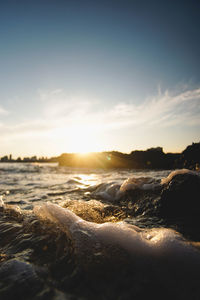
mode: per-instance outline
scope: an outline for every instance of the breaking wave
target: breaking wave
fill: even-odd
[[[198,299],[200,292],[199,284],[200,276],[200,223],[199,219],[200,209],[197,193],[200,188],[200,178],[199,173],[186,170],[180,170],[173,172],[160,171],[156,173],[146,172],[97,172],[93,171],[89,174],[74,173],[70,174],[63,172],[56,174],[51,167],[33,175],[32,180],[32,185],[29,177],[20,183],[16,182],[15,188],[20,192],[8,192],[8,185],[2,188],[0,203],[0,293],[1,299],[95,299],[145,299],[149,297],[167,299],[171,298],[182,299]],[[26,203],[17,202],[18,206],[9,204],[18,197]],[[14,181],[16,173],[11,172],[8,177],[10,181]],[[38,175],[41,183],[37,189],[34,183],[38,182]],[[32,202],[34,196],[36,200]]]

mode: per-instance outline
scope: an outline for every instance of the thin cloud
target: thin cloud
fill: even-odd
[[[48,106],[44,110],[44,115],[46,119],[51,118],[52,126],[59,128],[64,127],[70,129],[71,126],[85,126],[83,125],[92,126],[97,131],[103,131],[127,128],[131,127],[135,128],[149,126],[171,127],[177,125],[192,126],[196,126],[200,125],[200,88],[195,89],[181,90],[172,93],[168,90],[162,93],[160,89],[158,93],[155,97],[149,98],[139,105],[125,102],[119,103],[112,107],[107,106],[102,109],[102,102],[100,102],[89,99],[82,101],[78,98],[72,98],[65,94],[63,90],[57,90],[45,92],[46,101],[48,102]]]
[[[0,115],[8,115],[9,113],[7,110],[0,106]]]
[[[43,112],[44,118],[53,118],[53,119],[66,117],[71,119],[84,114],[85,111],[89,109],[94,102],[93,98],[92,100],[87,98],[83,100],[84,96],[75,95],[71,95],[63,90],[64,89],[56,89],[54,90],[39,90],[38,92],[39,98],[43,104]]]
[[[139,130],[143,128],[158,128],[180,126],[200,126],[200,88],[171,93],[167,90],[162,94],[160,90],[157,96],[149,98],[140,105],[125,102],[116,104],[115,106],[102,108],[102,102],[93,101],[87,99],[81,102],[79,98],[69,99],[62,89],[51,91],[40,92],[40,96],[45,105],[43,108],[43,119],[32,120],[14,125],[15,126],[1,124],[0,129],[1,137],[7,139],[12,138],[36,136],[47,136],[51,139],[51,133],[62,131],[67,134],[75,129],[80,128],[81,132],[86,128],[92,132],[97,133],[109,132],[126,129],[135,129]],[[0,107],[0,114],[6,114],[7,111]]]
[[[180,125],[189,126],[200,125],[200,89],[195,89],[177,93],[174,95],[167,91],[162,94],[161,93],[156,97],[149,99],[140,105],[121,103],[114,107],[104,118],[108,120],[108,124],[112,124],[117,127],[138,126],[160,126],[164,127],[169,126]]]
[[[8,140],[12,138],[27,137],[35,135],[35,136],[40,135],[45,135],[48,130],[49,132],[52,128],[52,124],[42,120],[33,120],[35,121],[24,122],[19,124],[13,125],[11,125],[1,124],[0,129],[1,140]]]

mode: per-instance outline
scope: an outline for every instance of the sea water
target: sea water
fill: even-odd
[[[43,202],[50,201],[58,204],[62,201],[70,199],[77,200],[94,199],[94,193],[90,193],[91,190],[96,190],[96,196],[103,200],[107,199],[112,200],[113,196],[116,196],[114,189],[118,190],[118,187],[122,185],[127,180],[134,177],[136,181],[145,183],[149,179],[142,179],[147,177],[151,180],[159,180],[168,176],[170,170],[151,171],[137,170],[113,170],[91,169],[59,167],[57,163],[2,163],[0,166],[0,194],[3,198],[6,204],[15,204],[19,205],[21,209],[33,209],[33,205]]]
[[[136,297],[141,299],[152,296],[164,299],[199,299],[200,295],[199,283],[200,279],[200,257],[199,246],[200,236],[194,242],[179,232],[178,227],[174,226],[168,226],[167,222],[156,213],[160,195],[164,185],[169,184],[175,174],[184,174],[192,171],[150,170],[115,169],[111,170],[95,169],[84,169],[61,167],[53,163],[46,164],[30,163],[1,163],[0,169],[0,298],[51,299],[132,299]]]

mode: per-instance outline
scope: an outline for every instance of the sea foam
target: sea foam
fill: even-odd
[[[97,244],[99,248],[106,248],[111,246],[115,248],[117,247],[123,250],[133,257],[135,256],[144,257],[144,256],[153,258],[163,257],[167,259],[182,259],[184,263],[194,258],[200,262],[200,254],[198,250],[193,247],[191,243],[185,241],[181,235],[174,230],[165,228],[142,229],[134,225],[127,225],[125,222],[96,224],[96,223],[86,221],[82,219],[69,210],[52,203],[48,203],[35,207],[34,212],[40,219],[48,220],[54,223],[67,233],[67,234],[73,241],[77,252],[80,253],[86,249],[87,249],[86,253],[91,254],[94,250]]]
[[[151,190],[161,185],[159,181],[154,179],[150,177],[141,177],[139,178],[131,177],[129,178],[123,182],[120,188],[120,191],[123,192],[130,190],[138,189],[147,190]]]
[[[173,171],[166,177],[161,180],[161,184],[167,184],[172,180],[174,176],[181,174],[186,174],[199,175],[199,173],[198,172],[186,169],[179,169],[181,170],[177,170]]]

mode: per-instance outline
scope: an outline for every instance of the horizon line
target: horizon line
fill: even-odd
[[[56,158],[64,154],[84,155],[95,154],[100,153],[115,152],[129,155],[133,152],[138,151],[147,151],[153,149],[162,149],[163,153],[168,154],[170,153],[175,154],[179,154],[183,152],[187,147],[191,145],[200,143],[200,142],[192,142],[192,143],[186,146],[182,151],[176,152],[168,151],[170,152],[165,152],[161,146],[146,148],[148,149],[135,149],[130,151],[129,153],[120,151],[118,150],[109,150],[97,151],[79,152],[62,152],[61,154],[57,155],[50,156],[44,155],[35,155],[37,154],[29,155],[21,155],[13,156],[12,153],[3,155],[0,155],[0,163],[2,158],[10,158],[10,162],[12,160],[16,160],[20,158],[23,159],[27,158],[32,159],[38,160],[39,159],[51,159]],[[16,157],[18,158],[13,158]],[[8,160],[9,162],[9,159]]]

